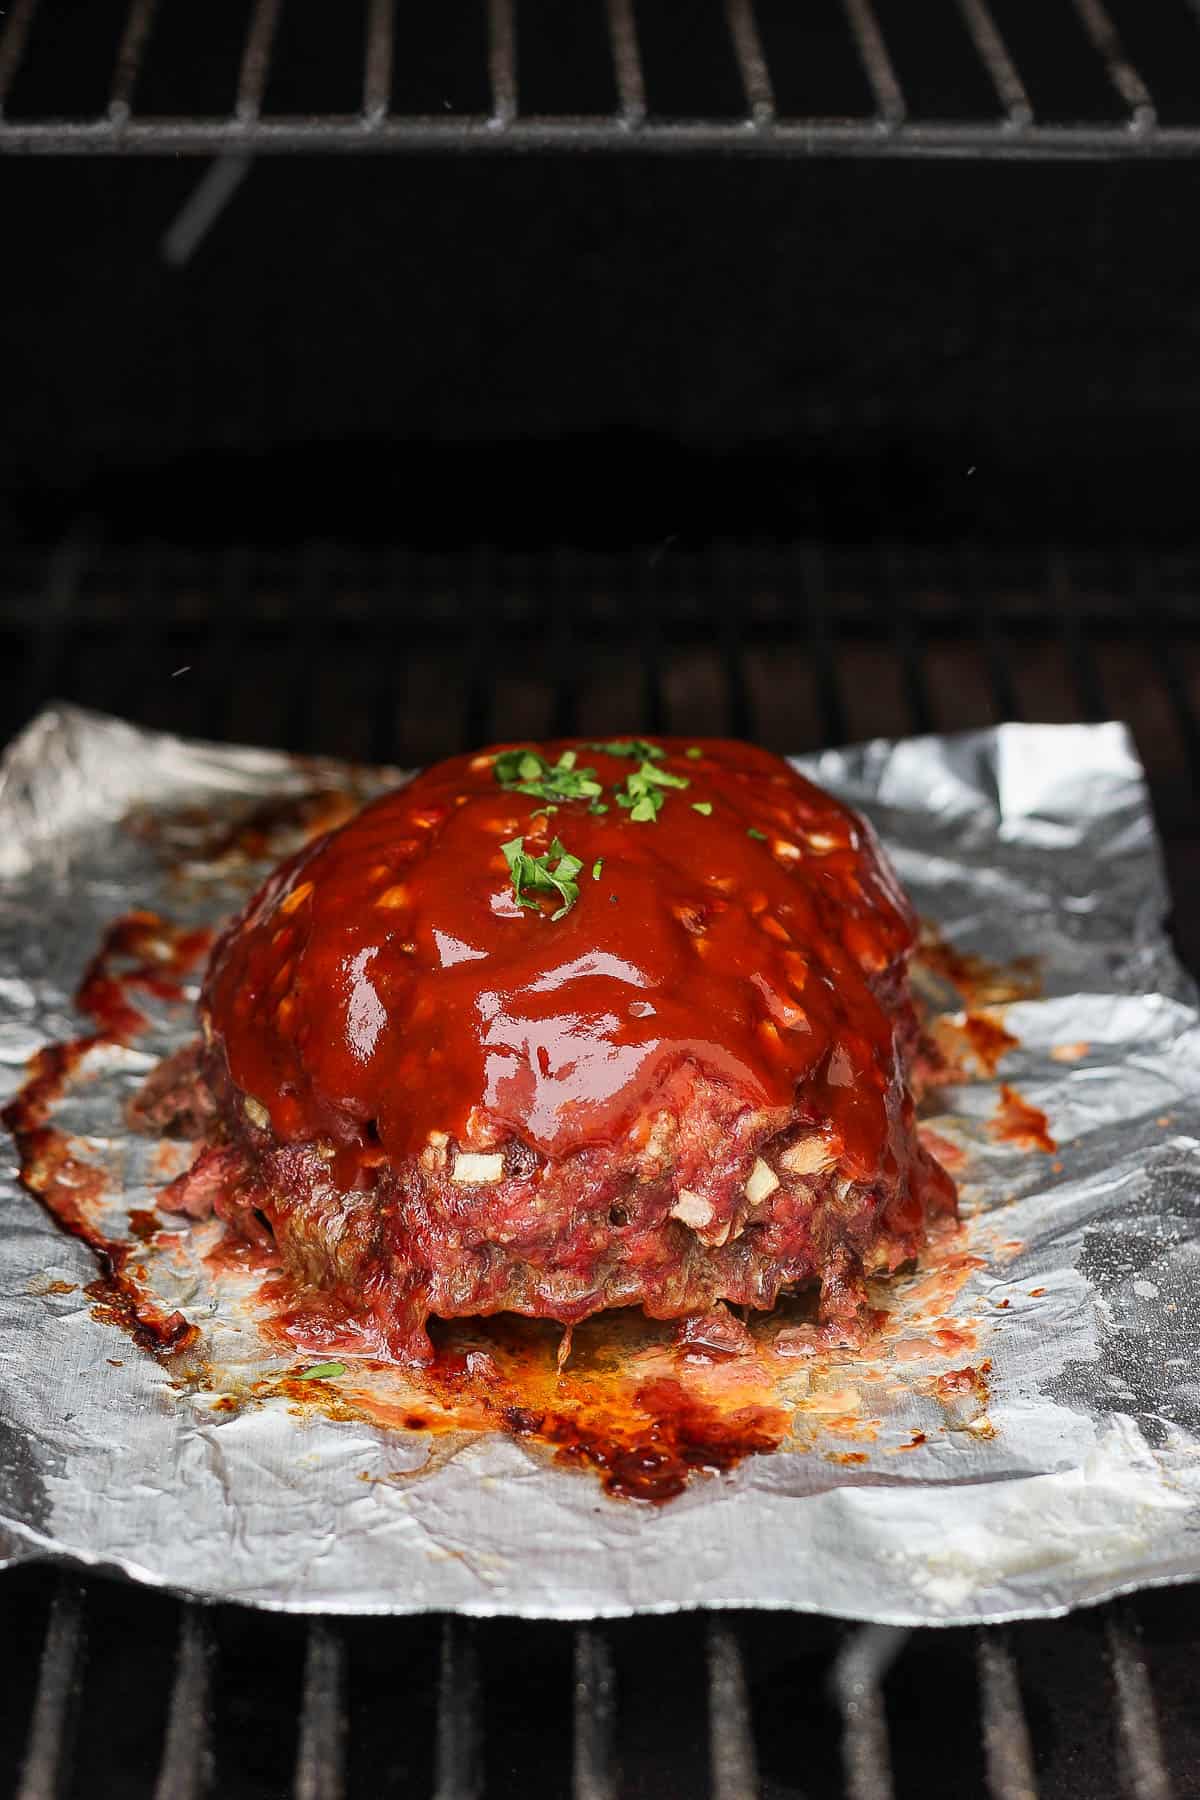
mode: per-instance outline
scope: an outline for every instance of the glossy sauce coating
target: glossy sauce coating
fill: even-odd
[[[282,867],[217,945],[203,1001],[237,1087],[267,1109],[275,1134],[287,1142],[324,1138],[367,1159],[417,1154],[433,1130],[477,1150],[514,1138],[551,1157],[611,1142],[630,1127],[676,1070],[688,1064],[727,1084],[751,1107],[802,1106],[839,1140],[846,1169],[868,1180],[900,1153],[904,1083],[895,1036],[898,994],[893,977],[914,943],[914,920],[865,823],[772,754],[735,742],[657,740],[668,754],[655,765],[690,784],[666,789],[656,820],[636,823],[613,799],[640,759],[612,756],[576,739],[535,746],[550,763],[567,747],[603,786],[603,814],[577,799],[535,818],[542,799],[501,788],[490,751],[433,766]],[[501,845],[521,834],[529,855],[544,855],[555,835],[580,862],[578,902],[563,916],[518,907]]]

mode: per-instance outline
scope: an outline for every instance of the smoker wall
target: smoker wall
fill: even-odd
[[[40,537],[83,509],[98,512],[111,530],[223,538],[242,530],[287,540],[300,525],[370,537],[607,541],[724,531],[1078,536],[1188,532],[1200,438],[1200,237],[1194,228],[1200,171],[1192,165],[1052,166],[548,159],[439,161],[382,157],[261,160],[187,268],[165,266],[160,237],[206,165],[197,161],[6,163],[0,170],[8,290],[0,480],[10,528]]]

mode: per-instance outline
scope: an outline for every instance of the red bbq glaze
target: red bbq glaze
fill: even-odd
[[[891,978],[914,944],[914,919],[865,822],[770,753],[735,741],[703,741],[699,758],[686,755],[689,739],[655,739],[668,753],[660,767],[689,780],[686,789],[669,788],[655,822],[634,822],[612,794],[640,764],[564,739],[535,746],[551,763],[568,747],[604,786],[605,814],[590,813],[587,801],[561,802],[552,816],[531,817],[543,801],[499,786],[492,750],[439,763],[310,846],[275,873],[214,950],[203,1001],[237,1086],[268,1109],[275,1134],[288,1142],[330,1137],[350,1156],[413,1155],[434,1129],[479,1149],[514,1136],[551,1157],[613,1140],[634,1123],[674,1071],[687,1062],[728,1084],[753,1107],[802,1105],[841,1138],[847,1170],[869,1180],[899,1149],[905,1100],[894,1035],[897,995]],[[544,854],[555,835],[581,863],[578,903],[561,919],[517,907],[501,845],[523,832],[528,853]]]

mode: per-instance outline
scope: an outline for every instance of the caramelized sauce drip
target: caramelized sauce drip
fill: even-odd
[[[122,1326],[146,1349],[175,1351],[195,1341],[199,1334],[178,1312],[164,1310],[145,1291],[136,1265],[139,1238],[148,1236],[134,1224],[135,1242],[111,1240],[97,1223],[96,1204],[104,1192],[102,1171],[74,1155],[68,1135],[50,1123],[53,1108],[79,1064],[97,1046],[131,1041],[147,1024],[145,1016],[130,1000],[130,992],[150,993],[165,1000],[180,1000],[182,979],[210,947],[211,932],[173,928],[153,913],[138,910],[113,921],[87,968],[75,999],[77,1007],[97,1028],[72,1040],[43,1047],[32,1057],[24,1084],[0,1116],[17,1143],[20,1179],[66,1231],[84,1241],[99,1260],[101,1278],[86,1288],[98,1315]]]
[[[1019,1147],[1053,1154],[1057,1148],[1056,1140],[1050,1135],[1048,1118],[1044,1111],[1032,1105],[1015,1088],[1002,1083],[996,1110],[988,1125],[989,1134],[998,1141],[1009,1142]]]

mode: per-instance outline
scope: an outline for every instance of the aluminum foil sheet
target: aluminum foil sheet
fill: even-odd
[[[203,1596],[287,1609],[586,1617],[694,1607],[786,1607],[912,1625],[1049,1615],[1126,1590],[1200,1576],[1200,1034],[1193,992],[1163,933],[1167,899],[1142,772],[1123,726],[1004,726],[991,732],[833,750],[797,764],[873,818],[919,910],[955,949],[1001,964],[1035,956],[1039,991],[993,1012],[1014,1040],[996,1074],[943,1091],[927,1124],[954,1153],[966,1219],[956,1280],[866,1365],[816,1369],[800,1355],[780,1379],[797,1427],[778,1449],[695,1481],[662,1508],[609,1498],[595,1478],[516,1436],[466,1432],[439,1442],[330,1408],[298,1406],[262,1383],[281,1359],[259,1336],[234,1281],[206,1274],[203,1225],[171,1254],[145,1244],[148,1281],[200,1328],[208,1375],[202,1382],[144,1351],[85,1293],[95,1262],[18,1183],[6,1152],[0,1189],[0,1543],[9,1558],[55,1555]],[[63,707],[41,715],[9,750],[0,775],[0,1098],[17,1092],[32,1052],[82,1029],[71,1003],[81,972],[115,915],[145,907],[183,925],[221,920],[304,825],[304,805],[234,853],[218,829],[286,796],[363,796],[396,776],[147,734],[114,720]],[[106,1174],[107,1211],[119,1227],[187,1156],[129,1132],[122,1108],[157,1059],[192,1035],[189,1005],[148,1002],[150,1029],[125,1045],[96,1047],[65,1089],[54,1119]],[[1046,1114],[1054,1153],[995,1136],[1000,1080]],[[916,1317],[923,1306],[920,1270],[896,1303]],[[223,1404],[250,1385],[256,1405]]]

